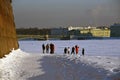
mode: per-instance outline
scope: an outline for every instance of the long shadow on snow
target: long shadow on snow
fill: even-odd
[[[105,79],[107,75],[107,71],[106,70],[94,68],[94,67],[87,64],[83,63],[78,59],[71,59],[73,60],[67,59],[67,57],[66,56],[62,56],[62,55],[57,56],[51,55],[53,56],[45,56],[41,59],[39,61],[41,62],[40,65],[43,66],[39,68],[43,70],[42,71],[46,72],[45,73],[41,75],[29,78],[28,80],[103,80]]]

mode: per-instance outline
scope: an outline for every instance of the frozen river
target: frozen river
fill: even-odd
[[[21,49],[24,51],[31,53],[42,53],[42,44],[48,44],[53,43],[55,46],[55,53],[58,54],[63,54],[64,47],[70,47],[70,48],[76,45],[77,45],[81,48],[79,48],[79,53],[81,56],[81,49],[84,48],[85,48],[85,54],[88,55],[93,55],[104,56],[102,55],[109,56],[107,55],[112,56],[120,56],[120,39],[115,39],[117,40],[56,40],[40,41],[19,41],[20,50]]]

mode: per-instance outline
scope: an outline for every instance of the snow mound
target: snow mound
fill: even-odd
[[[19,69],[21,65],[22,61],[23,63],[23,58],[28,57],[26,56],[30,55],[24,52],[19,49],[17,50],[12,50],[9,55],[5,55],[5,57],[1,59],[0,60],[0,80],[18,80],[16,79],[20,76],[18,75],[21,74],[21,70]]]
[[[4,58],[0,59],[0,80],[120,80],[120,65],[119,60],[120,62],[120,57],[110,56],[89,56],[71,55],[64,55],[52,54],[54,55],[46,54],[31,54],[21,51],[23,50],[17,49],[19,50],[12,50],[10,54],[5,56]]]

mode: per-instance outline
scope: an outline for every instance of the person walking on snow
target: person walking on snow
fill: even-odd
[[[45,53],[45,45],[43,43],[42,46],[43,53]]]
[[[54,44],[51,43],[50,46],[50,54],[54,54],[55,48]]]
[[[70,53],[70,47],[68,47],[67,52],[69,55]]]
[[[82,54],[84,57],[84,51],[85,51],[83,47],[82,49]]]
[[[46,53],[49,53],[49,44],[47,44],[46,47]]]
[[[64,50],[64,54],[67,54],[67,48],[65,46]]]
[[[75,49],[77,55],[79,51],[79,48],[76,44]]]
[[[72,49],[71,54],[75,54],[75,48],[73,46]]]

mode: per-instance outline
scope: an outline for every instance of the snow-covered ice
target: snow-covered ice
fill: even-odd
[[[54,55],[48,54],[31,54],[21,51],[23,50],[17,49],[19,50],[15,50],[11,51],[11,53],[5,57],[1,59],[0,60],[0,80],[120,80],[120,57],[118,56],[86,56],[74,55],[52,54]]]
[[[120,39],[116,40],[118,39],[114,40],[55,40],[39,41],[19,41],[20,47],[20,49],[26,52],[33,53],[42,53],[42,47],[41,49],[42,44],[46,44],[44,45],[52,43],[55,44],[55,53],[58,54],[63,54],[63,51],[65,47],[70,47],[70,48],[76,45],[78,45],[80,47],[79,50],[79,54],[81,54],[81,49],[84,48],[85,48],[85,54],[88,55],[104,56],[120,56]]]

